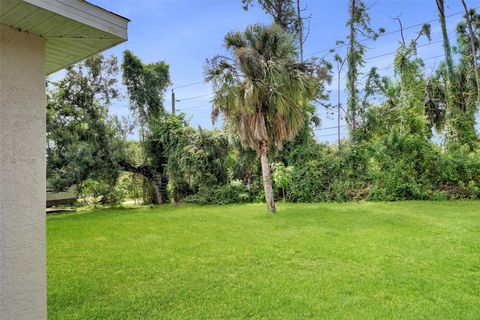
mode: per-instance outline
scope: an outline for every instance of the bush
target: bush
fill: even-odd
[[[439,159],[436,164],[437,176],[435,183],[438,190],[445,193],[447,198],[452,199],[480,199],[480,151],[472,152],[467,149],[469,148],[461,148],[454,151],[446,151],[440,154]]]
[[[420,135],[406,134],[402,134],[399,130],[394,128],[385,138],[374,145],[374,151],[373,156],[369,164],[369,173],[372,178],[372,187],[369,194],[368,199],[375,200],[389,201],[413,199],[429,199],[433,193],[432,174],[435,170],[435,164],[438,154],[434,147],[434,145]]]
[[[292,174],[292,180],[290,189],[288,193],[288,200],[296,202],[342,201],[357,200],[362,199],[366,197],[368,183],[367,174],[367,166],[369,150],[368,145],[362,144],[344,148],[342,151],[334,150],[330,147],[325,145],[320,145],[316,153],[312,153],[309,161],[304,163],[296,162]]]
[[[291,179],[291,186],[287,194],[288,200],[295,202],[316,202],[325,200],[325,193],[331,181],[330,177],[328,175],[327,161],[315,160],[311,160],[301,166],[298,165],[294,166]]]
[[[207,204],[218,204],[220,205],[234,203],[242,203],[251,202],[254,198],[255,193],[253,189],[248,187],[239,180],[235,180],[225,185],[215,186],[210,188],[203,186],[196,194],[186,197],[181,201],[186,203]]]
[[[79,194],[80,198],[88,205],[92,205],[95,206],[100,204],[103,205],[115,205],[120,204],[123,200],[125,196],[124,190],[123,190],[115,185],[112,186],[110,183],[105,182],[101,180],[87,179],[80,185]]]

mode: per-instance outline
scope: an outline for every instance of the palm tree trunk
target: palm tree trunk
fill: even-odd
[[[270,166],[268,158],[268,148],[267,143],[264,141],[260,143],[260,155],[262,170],[262,175],[264,187],[266,202],[267,208],[269,212],[274,213],[276,212],[276,208],[274,199]]]

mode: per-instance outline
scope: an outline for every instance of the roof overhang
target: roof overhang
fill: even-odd
[[[46,41],[46,74],[51,74],[85,58],[128,40],[127,31],[128,19],[82,0],[0,0],[0,23],[16,29],[43,37]]]

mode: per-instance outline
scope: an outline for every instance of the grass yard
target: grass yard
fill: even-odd
[[[47,220],[48,254],[48,302],[50,319],[298,319],[480,319],[480,202],[402,202],[398,203],[300,204],[279,205],[279,215],[268,215],[261,204],[222,206],[170,206],[136,209],[103,209],[73,214],[49,216]]]

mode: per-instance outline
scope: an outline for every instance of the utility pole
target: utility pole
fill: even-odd
[[[340,131],[341,121],[341,107],[339,103],[338,105],[338,117],[337,122],[338,142],[338,148],[340,151],[341,147],[341,135]],[[339,93],[338,95],[340,95]]]
[[[171,99],[172,103],[171,101],[172,114],[176,115],[176,107],[175,105],[176,101],[174,89],[172,89],[171,92]]]

